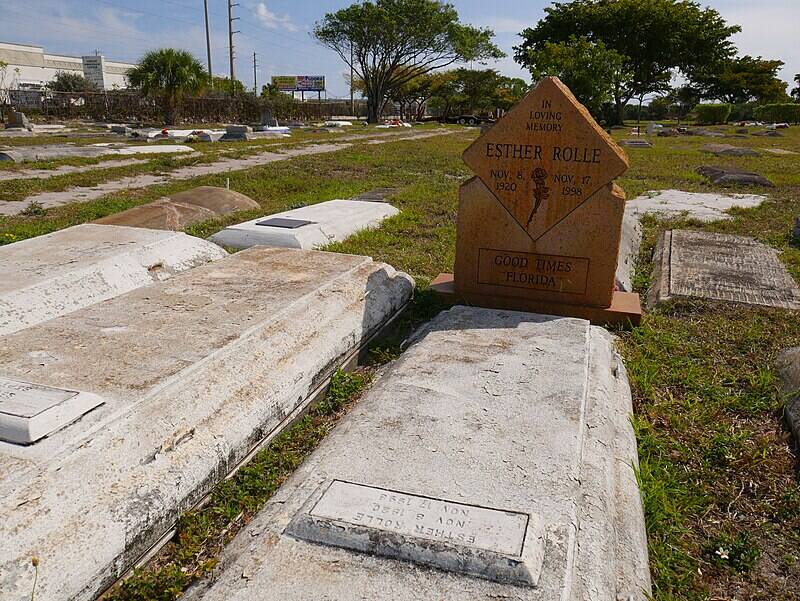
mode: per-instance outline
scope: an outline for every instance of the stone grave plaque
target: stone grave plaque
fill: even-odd
[[[313,221],[295,219],[285,218],[281,218],[272,218],[256,222],[256,225],[260,226],[279,227],[279,228],[294,229],[314,223]]]
[[[533,586],[537,584],[543,561],[543,530],[539,516],[521,512],[484,507],[338,480],[334,480],[322,485],[287,527],[287,533],[299,539],[428,565],[449,571],[465,573],[491,580]]]
[[[20,444],[29,444],[65,426],[90,410],[103,403],[102,399],[96,395],[46,386],[15,380],[0,378],[0,440]]]
[[[671,298],[697,298],[800,310],[800,289],[779,258],[777,251],[748,237],[686,230],[669,230],[664,233],[657,246],[654,259],[654,271],[651,288],[648,295],[648,306],[652,307]]]
[[[597,323],[632,321],[638,323],[641,311],[637,295],[615,291],[615,277],[625,201],[624,191],[612,182],[628,168],[626,154],[597,123],[558,78],[543,78],[527,96],[467,149],[462,158],[477,176],[461,185],[457,229],[456,263],[453,276],[444,274],[435,280],[433,288],[459,301],[474,305],[585,317]]]

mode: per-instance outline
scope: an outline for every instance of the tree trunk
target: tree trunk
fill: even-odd
[[[621,99],[615,99],[616,113],[616,122],[612,125],[624,125],[624,104],[622,104]]]
[[[378,123],[379,100],[370,94],[367,99],[367,123]]]

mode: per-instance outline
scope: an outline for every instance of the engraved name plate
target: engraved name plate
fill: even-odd
[[[323,485],[295,517],[286,532],[299,539],[423,564],[501,582],[533,586],[537,583],[543,558],[544,537],[538,516],[522,512],[491,508],[336,480]]]
[[[85,413],[103,403],[103,399],[93,394],[57,388],[4,378],[0,378],[0,440],[20,444],[29,444],[67,425]]]

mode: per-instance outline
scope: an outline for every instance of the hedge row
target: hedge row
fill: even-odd
[[[718,104],[700,104],[696,106],[694,110],[697,115],[697,119],[700,124],[721,124],[727,122],[731,112],[732,106],[726,103]]]
[[[757,107],[754,111],[754,116],[757,120],[773,123],[800,123],[800,103],[782,103],[780,104],[770,104]]]

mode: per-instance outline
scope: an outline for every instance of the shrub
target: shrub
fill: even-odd
[[[786,122],[787,123],[800,123],[800,104],[796,103],[783,103],[779,104],[768,104],[757,107],[754,111],[754,117],[761,121],[776,123]]]
[[[748,121],[754,119],[754,110],[757,105],[751,102],[746,103],[739,103],[732,106],[731,114],[729,116],[729,121]]]
[[[729,116],[731,112],[731,105],[726,103],[722,103],[718,104],[699,104],[694,109],[697,115],[697,119],[700,124],[721,124],[727,122]]]

